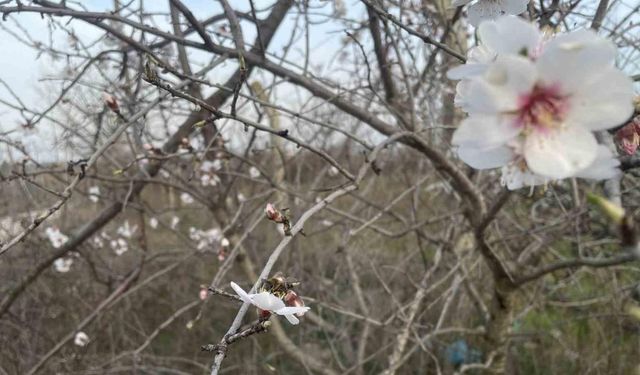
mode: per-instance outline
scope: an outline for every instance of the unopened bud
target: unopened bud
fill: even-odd
[[[115,97],[112,95],[105,92],[104,94],[103,92],[103,101],[108,108],[115,113],[119,113],[119,106],[117,101]]]

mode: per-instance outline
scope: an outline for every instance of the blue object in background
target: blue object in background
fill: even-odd
[[[456,368],[464,364],[477,363],[482,361],[482,353],[478,350],[473,348],[469,348],[467,343],[464,339],[460,339],[450,344],[446,348],[445,355],[448,362]]]

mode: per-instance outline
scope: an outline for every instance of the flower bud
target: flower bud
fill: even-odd
[[[104,94],[103,92],[103,101],[106,106],[112,111],[115,113],[119,113],[119,106],[117,101],[115,97],[112,95],[105,92]]]

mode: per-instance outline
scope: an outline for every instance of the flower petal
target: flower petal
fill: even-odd
[[[610,149],[603,145],[598,145],[597,156],[595,161],[586,168],[578,172],[577,177],[588,179],[601,180],[615,178],[621,174],[621,170],[619,169],[620,161],[616,159]]]
[[[607,67],[594,79],[570,97],[570,110],[566,121],[579,126],[583,126],[593,131],[607,129],[620,125],[630,118],[633,113],[633,84],[630,78],[620,71],[612,67]]]
[[[475,114],[463,120],[452,136],[452,144],[457,145],[467,145],[474,146],[478,148],[494,148],[503,145],[520,134],[521,130],[514,122],[512,116],[502,116]]]
[[[498,112],[509,112],[517,110],[519,106],[518,98],[530,92],[536,83],[537,77],[537,73],[533,64],[530,60],[520,56],[509,55],[507,56],[499,56],[494,63],[490,65],[484,74],[480,77],[474,77],[469,84],[468,89],[465,94],[465,99],[469,106],[470,113],[485,113],[490,114]]]
[[[577,172],[589,166],[596,158],[598,145],[595,138],[591,132],[581,127],[567,127],[562,129],[552,130],[545,132],[535,131],[526,137],[524,148],[524,156],[527,163],[532,172],[554,179],[559,179],[576,176]]]
[[[234,282],[231,282],[230,284],[232,288],[241,299],[245,302],[250,304],[254,304],[253,299],[252,301],[251,295],[247,294],[241,287]]]
[[[549,85],[559,85],[563,94],[573,93],[589,82],[590,78],[598,76],[602,69],[612,66],[616,53],[616,49],[612,42],[598,36],[593,30],[578,30],[573,32],[559,35],[551,40],[546,44],[536,63],[540,74],[540,80]]]
[[[483,45],[495,53],[499,54],[520,54],[523,50],[530,54],[535,50],[539,43],[540,39],[540,34],[537,28],[532,24],[523,20],[518,17],[508,16],[499,18],[495,21],[481,23],[478,29],[478,35]],[[490,7],[491,1],[482,0],[477,4],[484,4],[483,7]],[[470,19],[472,14],[472,6],[468,11]],[[523,4],[525,9],[527,1]],[[523,3],[519,2],[518,6]],[[494,6],[499,6],[499,3]]]
[[[283,315],[289,322],[290,324],[295,325],[299,324],[299,320],[296,316],[291,314],[286,314],[288,315]]]
[[[288,306],[283,308],[282,308],[275,311],[274,312],[279,315],[285,315],[296,314],[300,316],[304,315],[306,312],[310,310],[310,308],[306,306]]]
[[[489,149],[484,149],[471,146],[462,146],[458,148],[458,155],[460,159],[473,168],[478,169],[488,169],[501,167],[509,163],[513,159],[514,155],[513,151],[508,147],[503,146]]]
[[[541,185],[547,182],[549,180],[542,176],[534,174],[525,167],[524,171],[521,167],[511,164],[502,168],[502,174],[501,183],[507,186],[507,189],[512,190],[521,189],[519,188]]]
[[[284,303],[281,299],[270,293],[265,291],[252,296],[253,303],[258,307],[263,310],[271,311],[275,311],[285,307]]]

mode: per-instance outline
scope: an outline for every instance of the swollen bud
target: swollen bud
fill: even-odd
[[[115,113],[119,113],[119,106],[116,98],[112,95],[105,92],[103,94],[103,101],[106,106],[112,111]]]

